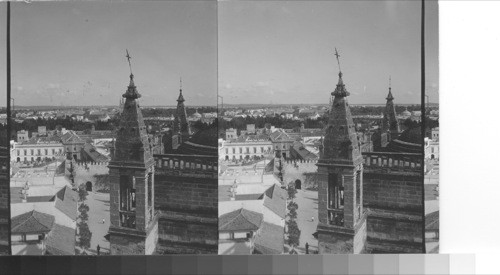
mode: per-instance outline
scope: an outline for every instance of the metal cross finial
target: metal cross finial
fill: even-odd
[[[340,55],[339,55],[337,50],[335,47],[335,54],[339,68],[339,71],[341,71],[341,69],[339,59]]]
[[[130,63],[131,56],[129,54],[128,49],[126,49],[126,57],[128,61],[129,65],[130,72],[132,75],[131,62]]]
[[[182,90],[182,77],[180,77],[180,90]]]
[[[389,78],[389,88],[391,88],[391,75]]]

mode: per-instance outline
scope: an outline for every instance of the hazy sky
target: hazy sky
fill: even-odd
[[[421,1],[293,1],[289,2],[281,1],[272,2],[262,1],[230,1],[219,3],[219,94],[224,97],[224,103],[326,103],[338,80],[338,68],[334,53],[335,46],[339,50],[341,66],[346,87],[351,94],[350,103],[384,103],[388,90],[389,75],[392,77],[392,89],[396,103],[420,103],[420,75],[421,71],[420,52],[421,47],[420,32]],[[431,102],[436,102],[438,85],[437,35],[438,29],[437,4],[428,2],[429,10],[427,17],[435,17],[428,21],[427,66],[427,86],[431,93]]]
[[[219,3],[204,1],[124,2],[84,2],[12,3],[12,94],[16,105],[104,105],[117,104],[128,83],[128,65],[124,56],[126,47],[130,50],[136,82],[144,105],[174,105],[178,94],[179,76],[183,76],[183,91],[188,105],[212,105],[216,103],[217,83],[226,103],[326,103],[338,79],[334,48],[338,47],[346,85],[351,94],[350,103],[384,103],[390,74],[396,103],[420,103],[420,1],[278,1],[274,2],[254,1],[224,1]],[[426,0],[426,88],[431,102],[438,102],[438,11],[436,2]],[[5,105],[5,36],[6,3],[0,4],[0,105]]]
[[[102,2],[76,1],[74,2],[12,3],[12,94],[16,105],[117,105],[129,82],[129,67],[124,53],[127,47],[132,57],[132,67],[135,78],[135,83],[142,96],[141,101],[143,105],[175,105],[179,90],[179,77],[183,78],[183,92],[187,105],[216,105],[217,81],[217,16],[216,3],[204,1],[122,2]],[[4,53],[6,47],[2,44],[0,52]]]

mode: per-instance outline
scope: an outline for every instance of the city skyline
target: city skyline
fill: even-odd
[[[12,41],[12,96],[15,100],[15,104],[20,106],[43,105],[117,105],[129,82],[129,67],[126,57],[126,49],[130,52],[135,83],[141,95],[141,103],[145,105],[175,106],[179,91],[181,77],[183,92],[188,105],[216,105],[217,44],[216,27],[216,3],[203,1],[180,2],[176,1],[159,2],[43,2],[27,5],[20,3],[13,3],[11,7],[12,20],[11,25]],[[5,45],[1,44],[0,51],[4,52]]]
[[[300,103],[317,104],[321,102],[328,103],[328,99],[336,84],[339,69],[335,57],[335,47],[339,50],[344,81],[350,94],[349,101],[354,104],[383,104],[389,88],[389,78],[392,77],[392,91],[397,104],[420,104],[420,74],[421,70],[420,55],[421,44],[420,37],[420,2],[379,1],[331,2],[270,1],[266,2],[221,2],[219,6],[219,95],[223,96],[225,103],[257,102],[266,104],[279,102],[287,104]],[[431,2],[427,10],[429,14],[426,21],[426,90],[432,102],[438,102],[438,67],[437,3]]]

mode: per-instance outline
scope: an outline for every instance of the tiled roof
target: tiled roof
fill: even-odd
[[[239,137],[234,141],[233,141],[234,143],[243,142],[262,141],[270,141],[270,139],[269,135],[265,134],[258,134],[254,135],[243,135]]]
[[[250,230],[257,230],[260,226],[263,218],[262,214],[244,209],[245,208],[241,208],[237,210],[223,215],[219,217],[219,231],[227,231]]]
[[[71,228],[55,224],[53,229],[48,235],[46,243],[46,249],[49,254],[54,255],[75,255],[75,240],[76,230]]]
[[[94,146],[92,144],[86,143],[83,147],[83,149],[90,159],[94,162],[105,162],[109,160],[108,157],[105,156],[97,151],[96,150]]]
[[[46,233],[51,230],[54,223],[54,216],[42,213],[33,210],[17,216],[16,216],[11,219],[11,229],[12,233]]]
[[[76,192],[72,190],[67,186],[66,186],[56,193],[56,198],[55,207],[73,220],[76,220],[78,215],[77,208],[77,206],[78,196]]]
[[[57,143],[61,143],[61,138],[58,136],[35,136],[26,141],[21,143],[22,144],[29,144],[52,143],[50,144]]]
[[[263,194],[262,194],[256,193],[258,194],[239,194],[241,195],[236,194],[235,196],[235,200],[239,201],[240,200],[258,200],[263,199]]]
[[[264,206],[266,207],[279,216],[279,217],[284,218],[286,217],[286,196],[285,191],[278,186],[278,185],[275,184],[265,191],[264,202]]]
[[[64,143],[85,143],[85,141],[80,138],[74,131],[69,131],[67,132],[61,136],[61,141]]]
[[[284,228],[280,226],[264,222],[260,231],[256,237],[254,245],[255,249],[255,253],[260,254],[282,254],[284,249]]]
[[[273,142],[278,141],[289,141],[293,140],[287,133],[280,131],[276,131],[272,133],[271,132],[270,137]]]
[[[41,202],[47,202],[55,200],[53,195],[48,195],[50,196],[28,196],[26,200],[26,202],[30,203]]]
[[[300,157],[302,159],[307,160],[314,159],[318,159],[318,156],[305,148],[304,144],[301,142],[296,141],[296,142],[293,143],[293,150],[295,150]]]

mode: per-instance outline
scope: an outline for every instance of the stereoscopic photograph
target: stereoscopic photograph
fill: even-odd
[[[10,158],[10,241],[13,255],[150,255],[173,254],[218,254],[217,170],[217,3],[213,1],[59,1],[51,2],[11,3],[11,20],[12,72]]]
[[[185,254],[244,255],[263,254],[316,254],[439,253],[439,114],[438,1],[426,1],[424,18],[420,1],[97,1],[43,2],[0,4],[0,21],[10,23],[1,30],[0,63],[0,82],[11,94],[0,88],[0,255],[146,255]]]
[[[437,3],[429,1],[425,32],[427,57],[425,87],[422,87],[422,3],[410,1],[225,1],[219,3],[218,21],[219,111],[218,125],[219,149],[219,255],[287,254],[437,253],[439,232],[438,213],[438,114]],[[424,89],[428,100],[426,107],[421,104]]]

